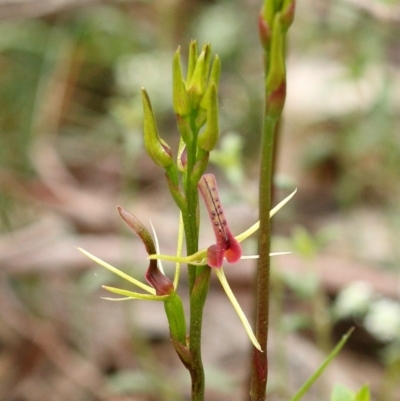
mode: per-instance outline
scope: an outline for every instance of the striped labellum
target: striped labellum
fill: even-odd
[[[201,178],[198,184],[199,190],[203,198],[211,220],[216,238],[216,244],[210,246],[207,251],[207,262],[210,267],[217,268],[222,267],[223,259],[226,258],[228,262],[233,263],[237,262],[241,257],[242,253],[240,244],[233,235],[230,230],[227,223],[218,194],[217,183],[214,175],[210,174],[204,174]]]

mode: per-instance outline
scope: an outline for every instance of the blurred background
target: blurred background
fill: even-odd
[[[77,245],[142,280],[147,264],[143,245],[120,221],[115,207],[120,203],[147,225],[150,219],[156,228],[163,253],[174,253],[178,219],[177,210],[169,197],[162,170],[150,162],[143,149],[140,87],[145,87],[149,93],[162,137],[176,150],[177,130],[171,103],[171,59],[179,44],[185,59],[190,39],[211,43],[223,62],[220,92],[221,139],[208,169],[218,176],[221,197],[233,232],[238,234],[256,221],[259,138],[263,105],[261,49],[258,40],[257,17],[261,2],[253,0],[146,1],[122,0],[0,0],[0,399],[4,401],[73,401],[188,400],[189,378],[171,347],[162,304],[147,302],[112,303],[103,300],[102,284],[124,285],[121,281],[77,252]],[[348,345],[306,399],[327,399],[334,382],[355,389],[368,382],[377,401],[400,400],[400,203],[400,3],[395,0],[299,0],[295,20],[288,37],[288,95],[279,140],[278,168],[276,176],[277,202],[297,187],[296,197],[274,219],[274,250],[293,252],[275,259],[272,280],[269,400],[288,400],[350,326],[357,327]],[[208,380],[207,400],[241,400],[245,398],[250,344],[236,315],[217,281],[213,281],[205,312],[204,358]],[[246,261],[224,269],[241,304],[251,317],[254,263]],[[212,231],[206,216],[201,228],[201,247],[209,246]],[[245,253],[256,253],[255,239],[245,242]],[[184,273],[179,291],[187,302]],[[172,266],[166,266],[168,274],[173,274]]]

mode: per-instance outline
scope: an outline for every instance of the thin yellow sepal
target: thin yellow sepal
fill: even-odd
[[[150,294],[154,295],[156,294],[155,290],[151,287],[137,280],[125,273],[104,261],[79,247],[77,249],[90,259],[101,266],[131,283],[142,289]]]
[[[225,292],[232,304],[242,323],[249,338],[253,344],[258,350],[262,352],[261,347],[257,339],[254,334],[252,329],[244,313],[234,295],[228,283],[222,267],[214,270]]]
[[[135,299],[146,300],[158,301],[162,301],[169,297],[168,296],[168,295],[159,296],[155,295],[145,294],[138,293],[126,290],[108,286],[103,286],[101,287],[108,291],[116,294]]]
[[[242,242],[243,240],[247,238],[259,229],[260,224],[259,220],[247,230],[239,235],[234,238],[236,238],[238,242]],[[294,196],[297,191],[297,189],[295,189],[292,193],[283,200],[270,211],[270,218],[274,216],[285,204],[289,202],[290,199]]]

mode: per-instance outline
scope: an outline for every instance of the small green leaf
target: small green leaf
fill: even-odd
[[[361,388],[356,394],[354,401],[370,401],[370,390],[369,385],[365,385],[361,387]]]
[[[334,388],[331,395],[330,401],[355,401],[355,393],[351,390],[344,386],[340,384],[336,384]]]
[[[332,361],[339,353],[346,343],[354,329],[355,328],[351,328],[342,338],[341,340],[335,347],[324,361],[320,366],[303,385],[299,390],[289,401],[299,401],[308,391],[329,365]],[[348,401],[346,398],[339,401]],[[354,401],[351,398],[350,401]]]

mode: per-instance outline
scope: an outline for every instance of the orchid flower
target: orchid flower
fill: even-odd
[[[231,289],[225,275],[222,265],[224,258],[230,263],[234,263],[242,259],[258,258],[259,255],[243,256],[240,243],[259,229],[259,221],[240,235],[233,236],[227,224],[219,198],[215,177],[209,173],[200,178],[199,189],[205,201],[214,230],[216,242],[207,249],[203,249],[190,256],[181,257],[183,238],[183,223],[181,215],[179,226],[177,251],[175,256],[159,254],[159,248],[158,239],[153,226],[154,241],[145,227],[137,218],[121,207],[117,209],[125,222],[142,240],[149,255],[150,263],[145,276],[150,286],[134,278],[81,248],[77,248],[91,260],[138,287],[147,293],[141,293],[108,286],[102,286],[106,291],[123,296],[120,298],[103,297],[103,299],[114,301],[122,301],[136,299],[156,301],[167,301],[176,291],[179,282],[180,268],[181,263],[197,266],[208,265],[213,268],[223,288],[240,319],[251,341],[256,348],[261,351],[261,348],[245,315]],[[176,267],[173,282],[164,274],[161,260],[176,262]],[[271,210],[270,217],[282,208],[295,194],[296,190]],[[283,255],[289,252],[277,252],[270,255]]]
[[[186,257],[182,256],[175,256],[163,254],[155,254],[148,257],[150,260],[154,259],[167,261],[184,263],[197,266],[209,265],[211,267],[215,267],[217,271],[222,266],[213,266],[214,262],[213,259],[215,255],[215,248],[209,249],[212,247],[218,246],[218,241],[222,242],[222,239],[217,237],[217,244],[212,245],[207,249],[202,249],[195,253]],[[241,255],[238,260],[232,260],[229,250],[231,250],[233,239],[238,243],[242,242],[256,232],[260,226],[260,222],[258,221],[241,234],[234,236],[229,232],[226,237],[224,245],[220,245],[220,250],[216,252],[221,252],[222,249],[224,253],[223,255],[229,263],[234,263],[239,260],[248,259],[254,259],[258,258],[258,255],[251,255],[245,256]],[[284,199],[270,211],[270,218],[274,216],[279,210],[291,200],[297,191],[297,189]],[[288,252],[275,252],[270,254],[270,256],[275,256],[288,254]],[[237,245],[236,242],[234,245],[236,250]],[[228,246],[228,251],[224,248]],[[209,258],[211,254],[211,264]],[[230,241],[228,245],[228,241]]]
[[[78,247],[77,249],[91,260],[146,292],[147,293],[140,293],[103,285],[104,290],[123,296],[122,298],[113,298],[103,297],[103,299],[114,301],[122,301],[136,299],[158,301],[164,301],[169,297],[172,292],[175,292],[178,286],[181,262],[177,261],[173,283],[165,275],[162,266],[161,261],[151,261],[145,276],[147,281],[151,286],[148,285],[130,276],[119,269],[113,266],[83,249]],[[142,223],[134,216],[122,207],[118,207],[118,211],[125,222],[142,240],[149,254],[159,250],[158,238],[152,224],[150,223],[153,231],[155,243]],[[183,226],[181,217],[179,226],[177,252],[177,258],[181,256],[183,239]]]
[[[148,256],[150,260],[162,260],[186,263],[190,265],[208,265],[213,268],[225,292],[233,306],[247,333],[254,346],[261,352],[261,347],[246,317],[230,287],[222,267],[223,259],[226,258],[229,263],[234,263],[241,259],[258,258],[258,255],[246,256],[242,256],[240,242],[247,238],[259,229],[259,222],[256,223],[247,230],[238,236],[234,237],[229,228],[218,196],[218,192],[215,177],[211,174],[202,175],[202,177],[198,184],[199,190],[205,201],[214,230],[216,238],[216,244],[211,245],[208,249],[203,249],[190,256],[185,257],[181,257],[157,254]],[[270,211],[270,218],[278,211],[296,194],[296,190]],[[289,252],[277,252],[270,255],[281,255],[286,254]]]

